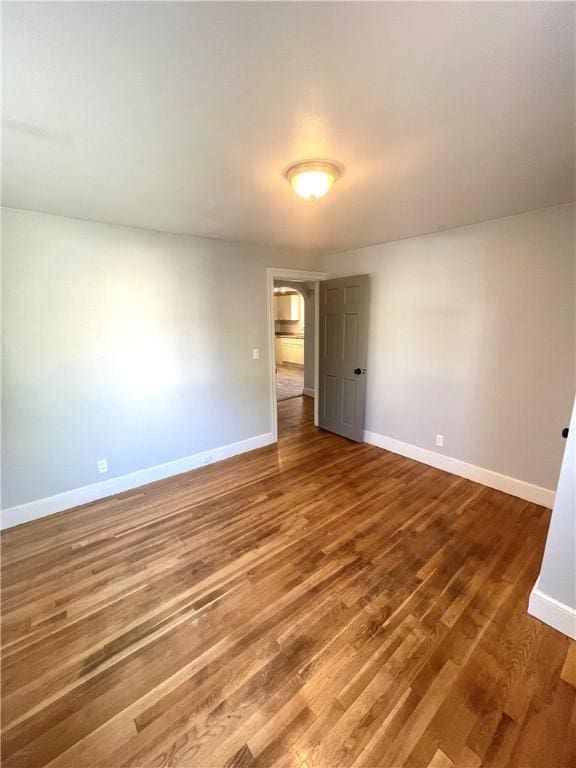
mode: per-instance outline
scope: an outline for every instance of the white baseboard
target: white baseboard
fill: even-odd
[[[245,440],[219,447],[114,478],[2,510],[0,529],[8,528],[68,509],[133,489],[149,483],[164,479],[265,446],[274,442],[272,433],[266,433]]]
[[[305,388],[307,387],[303,388],[303,394],[306,396],[314,398],[315,396],[315,390],[312,388]]]
[[[576,640],[576,610],[565,604],[560,602],[538,589],[538,580],[530,595],[528,610],[529,614],[571,638]]]
[[[551,490],[511,477],[426,449],[399,441],[393,438],[369,431],[364,431],[364,442],[371,444],[431,466],[471,480],[495,489],[551,509],[554,502],[555,492]]]

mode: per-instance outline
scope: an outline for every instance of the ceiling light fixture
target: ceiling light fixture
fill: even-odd
[[[294,191],[302,198],[311,202],[326,195],[334,184],[342,176],[342,171],[336,164],[326,161],[305,161],[294,164],[288,168],[285,174]]]

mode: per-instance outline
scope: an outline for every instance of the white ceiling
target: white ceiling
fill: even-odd
[[[94,220],[294,248],[334,251],[416,235],[574,200],[574,3],[4,3],[4,204]],[[308,158],[327,158],[340,162],[346,171],[329,196],[311,206],[296,197],[282,175],[289,163]]]

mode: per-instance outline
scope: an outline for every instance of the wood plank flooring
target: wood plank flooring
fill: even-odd
[[[350,442],[312,427],[312,400],[301,398],[280,403],[280,444],[8,531],[3,536],[3,767],[118,768],[122,766],[352,768],[517,766],[523,768],[563,768],[574,764],[576,651],[568,639],[525,614],[529,592],[538,572],[550,513],[544,509],[370,446]]]

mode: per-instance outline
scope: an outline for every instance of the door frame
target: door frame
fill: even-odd
[[[276,267],[268,267],[267,272],[267,284],[268,331],[269,349],[269,377],[271,412],[271,419],[273,442],[277,442],[278,436],[277,403],[275,369],[275,327],[273,298],[274,280],[283,279],[290,281],[315,282],[315,299],[314,314],[315,318],[314,339],[314,425],[318,424],[318,397],[319,375],[319,282],[326,279],[329,275],[324,272],[292,269]],[[304,352],[306,357],[306,348]]]

